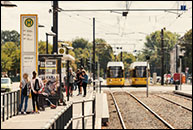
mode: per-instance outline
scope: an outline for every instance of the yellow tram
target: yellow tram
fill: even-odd
[[[108,62],[107,67],[107,86],[124,86],[125,82],[124,66],[123,62]]]
[[[129,82],[131,86],[146,86],[147,82],[146,68],[147,69],[148,67],[148,71],[150,69],[149,66],[150,65],[146,62],[133,62],[130,66],[129,72],[130,74],[129,78]],[[150,81],[148,77],[148,85]],[[149,77],[149,74],[148,75]]]

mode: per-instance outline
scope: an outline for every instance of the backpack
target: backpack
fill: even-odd
[[[40,80],[36,79],[35,82],[34,90],[37,91],[39,91],[40,90],[39,81]]]
[[[27,82],[22,92],[23,95],[26,96],[27,96]]]

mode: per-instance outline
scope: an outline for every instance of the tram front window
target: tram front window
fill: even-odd
[[[122,67],[109,67],[108,72],[108,76],[107,74],[108,78],[122,78],[123,76],[123,72]]]
[[[139,66],[135,67],[134,73],[134,77],[138,77],[143,78],[141,77],[146,77],[146,67],[144,66]]]

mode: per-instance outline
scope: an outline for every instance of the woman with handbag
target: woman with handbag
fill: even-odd
[[[33,109],[32,113],[35,113],[36,111],[35,106],[37,106],[37,111],[38,109],[37,113],[39,113],[40,108],[39,103],[39,94],[41,94],[41,93],[44,88],[44,84],[42,80],[37,76],[37,72],[35,71],[33,71],[32,74],[33,76],[31,82],[31,88],[32,92],[31,90],[32,96],[32,101]]]
[[[23,106],[24,98],[25,100],[24,114],[26,114],[26,112],[28,104],[28,98],[30,93],[31,83],[30,81],[27,73],[24,73],[23,76],[23,78],[21,82],[20,81],[21,95],[21,103],[19,107],[19,114],[21,114],[21,110]]]

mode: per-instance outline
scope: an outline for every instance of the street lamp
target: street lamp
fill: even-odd
[[[70,62],[68,58],[67,61],[67,101],[69,101],[69,75],[70,77],[69,70],[69,64]],[[70,54],[69,53],[69,50],[73,50],[74,48],[69,46],[69,44],[65,43],[60,44],[63,45],[61,46],[66,48],[66,55]]]
[[[9,1],[1,1],[1,6],[8,7],[17,7],[17,5],[12,3]]]
[[[50,33],[46,33],[46,54],[48,54],[48,36],[56,36],[56,34],[52,32],[48,32]]]
[[[69,65],[70,61],[68,59],[67,62],[67,72],[68,70],[67,75],[67,86],[68,84],[67,89],[68,89],[67,96],[67,101],[69,101],[69,75],[70,77],[69,69]],[[69,50],[73,50],[73,47],[66,47],[67,51],[66,52],[67,56],[69,54]]]

